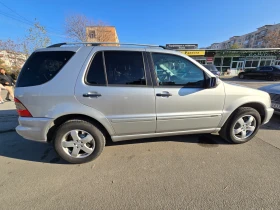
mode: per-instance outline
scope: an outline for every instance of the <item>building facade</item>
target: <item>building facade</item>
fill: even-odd
[[[87,28],[86,26],[87,42],[119,42],[119,41],[117,33],[116,28],[112,26],[88,26]]]
[[[261,66],[280,65],[280,48],[273,48],[275,49],[267,48],[261,48],[255,49],[249,48],[251,49],[233,49],[223,50],[205,49],[181,51],[180,52],[187,55],[191,57],[197,61],[202,64],[214,64],[218,70],[224,72],[228,70],[238,70],[252,69]]]
[[[218,50],[223,49],[229,49],[235,44],[239,46],[241,47],[239,48],[265,48],[266,46],[265,38],[269,33],[270,32],[276,29],[280,30],[280,24],[276,24],[272,25],[265,25],[259,28],[255,31],[244,35],[231,37],[229,40],[222,42],[218,43],[214,43],[208,48],[210,49],[214,49]]]

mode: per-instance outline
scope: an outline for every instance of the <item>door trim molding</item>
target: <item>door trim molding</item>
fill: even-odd
[[[126,140],[130,140],[147,138],[158,137],[171,136],[180,135],[191,134],[208,133],[215,133],[219,131],[221,129],[219,128],[210,128],[208,129],[193,130],[183,131],[166,132],[158,133],[138,134],[131,135],[115,136],[111,136],[113,142],[123,141]]]

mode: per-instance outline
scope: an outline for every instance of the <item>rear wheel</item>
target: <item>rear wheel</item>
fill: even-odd
[[[242,73],[241,72],[238,76],[240,79],[244,79],[245,77],[246,76]]]
[[[259,127],[261,123],[261,118],[259,113],[255,109],[248,107],[239,107],[233,114],[224,125],[221,130],[220,132],[220,136],[224,138],[226,140],[230,142],[238,144],[240,143],[244,143],[250,140],[255,136],[259,129]]]
[[[100,129],[96,126],[89,122],[81,120],[70,120],[61,125],[56,132],[54,141],[54,145],[55,149],[59,156],[68,162],[78,164],[88,162],[93,160],[97,158],[102,152],[105,145],[105,138],[103,134]]]

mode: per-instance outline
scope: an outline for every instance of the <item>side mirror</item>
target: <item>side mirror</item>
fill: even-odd
[[[213,88],[217,87],[220,83],[220,79],[217,77],[211,77],[209,80],[208,88]]]

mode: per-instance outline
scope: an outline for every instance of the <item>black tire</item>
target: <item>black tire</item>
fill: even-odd
[[[105,146],[105,137],[101,130],[98,126],[91,123],[87,121],[75,119],[76,120],[70,120],[64,123],[57,129],[54,140],[54,146],[55,150],[61,158],[70,163],[79,164],[89,162],[95,159],[102,153],[103,149]],[[76,158],[69,155],[65,152],[62,146],[62,144],[63,136],[68,132],[72,130],[76,130],[77,129],[82,130],[87,132],[93,137],[95,145],[95,147],[93,151],[89,156],[82,158]]]
[[[269,77],[268,75],[267,80],[272,81],[277,81],[277,78],[272,75],[270,76]]]
[[[259,112],[253,108],[249,107],[240,107],[232,114],[226,122],[221,129],[219,133],[221,137],[231,143],[233,143],[238,144],[247,142],[253,138],[257,133],[261,124],[261,118]],[[233,131],[236,121],[245,115],[251,115],[255,118],[256,122],[256,126],[254,132],[248,137],[244,139],[240,140],[235,137],[233,133]]]
[[[239,79],[245,79],[245,75],[242,73],[241,73],[238,75]]]

